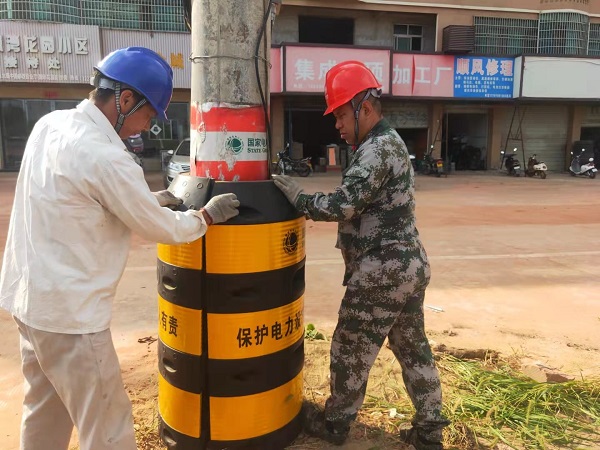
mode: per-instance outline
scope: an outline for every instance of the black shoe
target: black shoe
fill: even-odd
[[[341,445],[347,440],[349,429],[349,424],[333,422],[326,420],[323,412],[319,411],[314,406],[304,404],[302,411],[304,426],[304,432],[309,435],[323,440],[335,445]]]
[[[400,437],[404,442],[413,446],[417,450],[443,450],[443,444],[439,441],[432,441],[425,438],[421,434],[418,428],[412,427],[413,428],[402,430],[400,432]]]

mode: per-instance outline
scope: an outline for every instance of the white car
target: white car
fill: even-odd
[[[190,172],[190,139],[188,138],[182,140],[174,151],[170,150],[168,153],[171,157],[169,163],[168,163],[163,177],[165,188],[167,188],[178,174],[183,173]]]

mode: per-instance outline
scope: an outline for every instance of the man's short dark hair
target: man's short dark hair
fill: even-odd
[[[105,104],[114,95],[114,91],[110,89],[96,88],[90,92],[89,97],[90,100],[94,100],[97,103],[101,104]]]
[[[96,87],[95,89],[91,91],[89,95],[89,99],[94,101],[100,104],[104,104],[115,94],[115,90],[104,88],[100,88]],[[134,101],[138,102],[144,98],[141,94],[126,85],[122,85],[121,91],[128,90],[132,92],[134,96]],[[94,72],[94,78],[102,75],[96,70]]]
[[[115,93],[112,89],[96,88],[90,92],[89,97],[90,100],[93,100],[100,104],[106,103]],[[129,90],[133,93],[134,99],[137,103],[144,97],[136,91],[126,86],[121,89],[121,91]]]

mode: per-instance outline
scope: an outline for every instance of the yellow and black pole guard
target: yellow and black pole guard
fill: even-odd
[[[161,418],[161,437],[170,450],[211,449],[280,450],[291,443],[301,431],[300,414],[303,391],[304,334],[303,311],[305,248],[305,220],[291,206],[271,181],[243,182],[216,182],[201,178],[179,176],[169,189],[184,200],[184,207],[199,209],[212,196],[234,191],[241,203],[240,215],[225,224],[213,225],[203,239],[183,246],[159,245],[158,277],[159,281],[159,407]],[[172,322],[177,324],[177,336],[173,336]]]

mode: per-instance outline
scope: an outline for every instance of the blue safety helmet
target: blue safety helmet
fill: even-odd
[[[91,82],[95,87],[114,89],[118,98],[122,90],[129,88],[139,93],[155,110],[162,120],[167,120],[166,111],[172,97],[173,85],[173,72],[170,66],[160,55],[149,49],[142,47],[128,47],[113,51],[94,67],[103,77],[96,76]],[[146,101],[136,106],[135,110],[139,109]],[[117,103],[120,115],[120,109],[118,101]],[[133,110],[127,116],[134,112]]]

